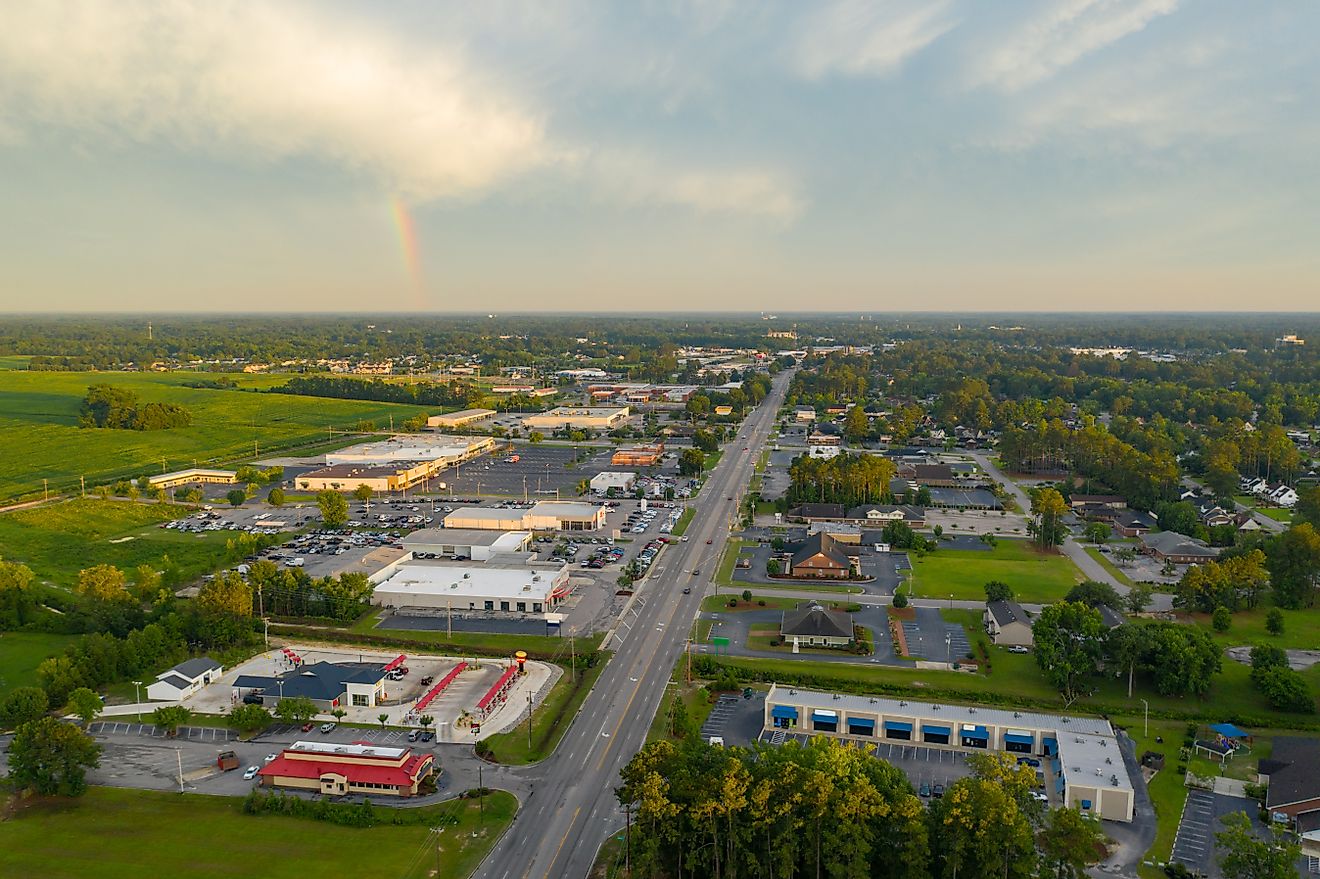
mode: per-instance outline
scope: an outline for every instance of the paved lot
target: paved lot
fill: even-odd
[[[897,565],[900,558],[906,561],[906,554],[880,553],[869,547],[862,547],[858,557],[862,573],[874,579],[866,582],[840,581],[823,581],[827,587],[831,584],[861,589],[864,594],[881,595],[892,595],[900,582]],[[769,577],[766,571],[766,563],[772,556],[777,555],[769,543],[742,548],[738,557],[751,559],[750,568],[734,568],[733,581],[751,586],[761,584],[798,585],[808,588],[823,582],[809,579],[799,580],[788,580]]]
[[[88,730],[92,735],[142,736],[161,739],[170,738],[165,730],[152,724],[117,721],[96,721],[89,725]],[[228,729],[211,727],[178,727],[176,735],[170,740],[181,740],[202,743],[223,743],[236,739],[238,734]]]
[[[508,455],[488,455],[443,471],[436,479],[447,484],[446,490],[437,496],[506,496],[532,500],[558,496],[566,498],[576,497],[575,487],[580,480],[590,478],[609,468],[613,448],[582,446],[577,450],[568,446],[534,445],[519,445],[516,450],[519,460],[515,462],[508,461]],[[572,467],[574,457],[579,454],[585,458]]]
[[[934,661],[947,661],[951,645],[946,644],[945,637],[949,630],[938,608],[926,607],[916,607],[915,612],[915,619],[911,621],[904,621],[903,626],[907,640],[909,655]]]
[[[919,788],[924,783],[947,786],[958,779],[969,776],[972,772],[967,764],[965,752],[907,744],[903,742],[882,740],[865,746],[874,756],[890,763],[905,773],[915,788]],[[811,739],[810,733],[784,733],[780,731],[763,731],[760,740],[777,744],[792,738],[805,744]]]
[[[747,645],[751,626],[756,625],[773,625],[777,628],[782,620],[783,611],[775,609],[728,612],[702,612],[702,618],[713,620],[711,635],[730,638],[730,646],[720,650],[732,655],[801,660],[817,662],[903,664],[894,655],[891,640],[888,635],[887,613],[883,607],[871,606],[853,614],[854,623],[871,631],[873,651],[869,656],[840,650],[806,649],[796,655],[790,651],[750,649]],[[713,648],[706,644],[698,644],[698,652],[710,652]]]
[[[453,631],[529,635],[553,635],[557,633],[541,619],[526,619],[491,617],[467,617],[456,612],[451,620],[443,614],[428,616],[395,613],[382,615],[377,628],[417,631],[447,631],[451,626]]]
[[[1253,829],[1261,836],[1269,831],[1256,817],[1258,810],[1253,800],[1198,790],[1190,790],[1175,839],[1171,860],[1183,863],[1190,869],[1200,871],[1210,879],[1218,879],[1222,874],[1217,863],[1214,834],[1223,830],[1222,819],[1228,815],[1242,811],[1252,818]]]

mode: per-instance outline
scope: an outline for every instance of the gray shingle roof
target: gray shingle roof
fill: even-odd
[[[852,616],[846,612],[826,609],[816,602],[803,602],[796,609],[784,612],[781,624],[781,634],[788,636],[814,636],[837,637],[851,639],[853,632]]]
[[[1029,615],[1017,602],[1000,600],[987,602],[987,609],[997,624],[1002,627],[1014,622],[1020,622],[1030,627],[1032,623]]]
[[[1269,777],[1267,807],[1272,809],[1277,807],[1312,799],[1320,799],[1320,739],[1285,736],[1279,736],[1274,739],[1272,756],[1267,760],[1260,760],[1260,771]]]
[[[209,657],[200,657],[187,660],[173,667],[170,671],[192,680],[199,678],[207,672],[221,669],[222,667],[219,663]]]

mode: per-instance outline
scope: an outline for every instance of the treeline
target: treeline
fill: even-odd
[[[347,572],[338,577],[313,578],[300,569],[281,569],[268,559],[261,559],[250,565],[247,577],[250,588],[260,592],[258,600],[266,613],[277,616],[296,618],[323,618],[339,622],[350,622],[358,618],[367,609],[374,587],[363,572]]]
[[[863,749],[820,735],[804,747],[793,741],[781,746],[756,745],[749,749],[713,747],[690,738],[679,744],[664,740],[645,746],[622,771],[618,800],[634,809],[629,851],[634,875],[710,877],[763,876],[814,876],[832,879],[922,879],[955,875],[1027,877],[1080,875],[1104,838],[1096,822],[1087,821],[1075,810],[1046,811],[1031,798],[1035,769],[1018,765],[1011,754],[984,754],[967,758],[973,775],[955,781],[926,808],[901,770]]]
[[[829,354],[823,358],[810,359],[804,362],[804,368],[794,376],[787,393],[786,401],[790,405],[807,405],[817,407],[837,406],[850,402],[864,403],[871,385],[871,357],[864,355]]]
[[[844,453],[828,459],[814,458],[804,455],[794,459],[789,468],[791,482],[786,496],[789,504],[808,503],[837,503],[850,506],[868,503],[894,503],[890,482],[895,477],[896,468],[893,460],[877,455],[855,455]]]
[[[160,430],[190,426],[192,418],[191,413],[178,404],[153,402],[142,403],[136,393],[131,390],[104,384],[91,385],[81,403],[79,423],[81,427],[132,430]]]
[[[1056,419],[1030,428],[1009,427],[1003,431],[999,445],[1000,456],[1010,470],[1030,471],[1071,470],[1108,486],[1126,499],[1129,505],[1138,509],[1151,510],[1158,502],[1172,500],[1180,478],[1177,462],[1172,456],[1162,452],[1145,453],[1124,442],[1097,425],[1091,423],[1075,431]]]
[[[384,381],[334,377],[323,375],[309,375],[290,378],[285,384],[272,388],[267,392],[340,399],[347,399],[441,407],[465,405],[482,395],[471,386],[461,382],[448,383],[422,382],[414,384],[393,383]]]

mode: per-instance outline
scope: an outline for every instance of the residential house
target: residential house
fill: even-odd
[[[1213,503],[1205,503],[1198,508],[1198,514],[1203,524],[1208,528],[1214,528],[1234,524],[1233,514]]]
[[[1127,538],[1138,537],[1154,529],[1157,524],[1155,517],[1148,513],[1140,511],[1125,510],[1117,512],[1112,522],[1112,527],[1115,534]]]
[[[1267,811],[1274,815],[1287,816],[1301,837],[1303,853],[1309,857],[1320,857],[1320,739],[1289,736],[1275,736],[1271,756],[1260,760],[1258,770],[1262,782],[1268,785],[1265,804]]]
[[[986,631],[997,646],[1029,646],[1033,645],[1032,623],[1029,615],[1017,602],[998,600],[987,603],[983,618]]]
[[[177,701],[190,696],[221,676],[224,668],[219,663],[209,657],[201,657],[187,660],[160,674],[156,678],[146,689],[147,699],[154,701]]]

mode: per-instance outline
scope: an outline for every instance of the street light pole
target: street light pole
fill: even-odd
[[[1149,716],[1147,699],[1140,699],[1143,703],[1144,709],[1143,732],[1143,736],[1148,736],[1148,720]]]
[[[140,705],[140,688],[142,684],[142,681],[135,680],[131,682],[135,685],[135,703]]]

